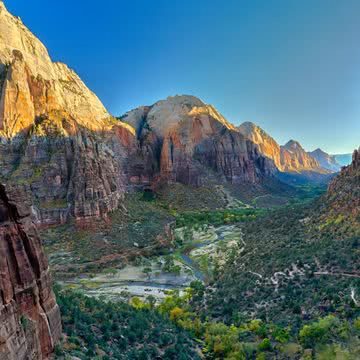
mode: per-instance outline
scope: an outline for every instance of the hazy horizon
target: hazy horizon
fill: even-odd
[[[360,2],[353,0],[341,3],[334,0],[306,0],[302,2],[279,0],[270,3],[266,1],[230,1],[225,4],[217,0],[211,2],[186,0],[169,2],[160,0],[150,3],[144,0],[126,1],[105,0],[101,2],[89,1],[84,5],[65,0],[61,3],[50,3],[43,0],[6,0],[5,5],[13,14],[21,17],[25,24],[45,44],[54,60],[63,61],[73,68],[113,115],[120,115],[138,106],[147,105],[176,94],[191,94],[214,106],[231,122],[238,125],[245,121],[255,122],[282,145],[291,139],[298,140],[308,152],[318,148],[333,154],[349,153],[359,146],[360,122],[360,47],[356,45],[360,24],[356,19],[360,9]]]

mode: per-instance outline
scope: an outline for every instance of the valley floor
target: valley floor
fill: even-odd
[[[92,347],[92,352],[112,354],[118,350],[118,339],[110,332],[108,342],[104,341],[104,328],[96,319],[91,309],[86,307],[86,297],[98,302],[91,306],[115,306],[128,303],[135,311],[156,312],[166,321],[170,321],[187,334],[191,351],[184,357],[169,355],[172,359],[194,359],[198,356],[213,359],[360,359],[360,344],[358,340],[360,333],[360,287],[358,254],[360,239],[357,235],[346,236],[346,223],[332,222],[324,224],[316,222],[318,206],[311,203],[289,203],[271,210],[254,207],[254,203],[235,202],[231,194],[220,189],[227,207],[193,210],[186,208],[173,208],[158,199],[144,200],[139,193],[128,198],[129,214],[114,213],[112,226],[89,232],[60,228],[43,230],[43,236],[57,283],[62,287],[58,295],[66,301],[73,296],[85,296],[82,317],[91,323],[101,351]],[[90,345],[86,334],[70,321],[65,320],[65,328],[76,337],[64,344],[59,354],[73,354],[82,359],[88,359],[83,350]],[[150,346],[155,352],[165,354],[166,348],[147,339],[139,341]],[[116,359],[153,359],[132,354],[127,357],[108,357]],[[128,351],[134,348],[127,332],[123,335]],[[101,245],[99,250],[93,247],[86,251],[92,242]],[[115,249],[119,250],[119,257],[108,257]],[[118,326],[109,318],[109,326]],[[145,347],[137,345],[137,351],[142,351]]]
[[[149,296],[153,296],[159,301],[165,298],[169,290],[179,290],[181,295],[184,290],[190,286],[191,282],[196,280],[205,282],[215,263],[223,263],[230,252],[237,251],[241,247],[242,241],[241,229],[239,225],[223,225],[221,226],[204,226],[196,231],[183,227],[175,230],[175,236],[182,241],[183,245],[170,251],[168,255],[160,256],[156,255],[138,260],[136,264],[129,264],[120,269],[105,269],[101,274],[82,275],[68,279],[60,280],[59,283],[67,288],[79,290],[90,296],[101,297],[111,300],[128,300],[132,297],[137,296],[144,299]]]

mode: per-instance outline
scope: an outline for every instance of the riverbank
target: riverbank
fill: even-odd
[[[194,281],[200,281],[206,283],[215,265],[225,261],[227,254],[239,249],[242,242],[241,228],[237,225],[223,225],[218,227],[210,226],[204,226],[199,229],[181,227],[174,231],[177,241],[181,241],[182,245],[172,251],[169,255],[144,258],[137,264],[127,265],[121,269],[111,268],[100,274],[91,275],[83,275],[58,282],[66,287],[83,291],[86,295],[113,300],[127,300],[132,297],[146,298],[150,296],[154,297],[156,301],[160,301],[172,290],[176,290],[182,293]]]

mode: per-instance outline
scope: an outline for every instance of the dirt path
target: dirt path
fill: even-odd
[[[216,185],[215,188],[218,189],[216,190],[222,194],[225,201],[225,207],[229,209],[240,208],[250,208],[252,207],[247,204],[246,204],[239,200],[233,197],[228,190],[223,187],[225,186],[220,185]]]
[[[356,278],[360,278],[360,274],[359,273],[341,272],[335,272],[321,271],[317,271],[319,272],[314,272],[314,275],[323,275],[336,276],[340,276]]]

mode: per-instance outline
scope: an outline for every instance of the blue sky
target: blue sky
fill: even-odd
[[[5,0],[6,7],[14,14],[20,16],[26,25],[44,42],[54,60],[63,61],[76,70],[89,87],[97,94],[111,113],[118,115],[140,105],[148,105],[173,94],[192,94],[217,107],[232,123],[239,124],[244,121],[253,121],[261,126],[282,144],[291,138],[300,141],[308,151],[319,147],[331,153],[350,152],[360,145],[360,0],[354,0],[134,0],[71,0],[54,1],[44,0]]]

